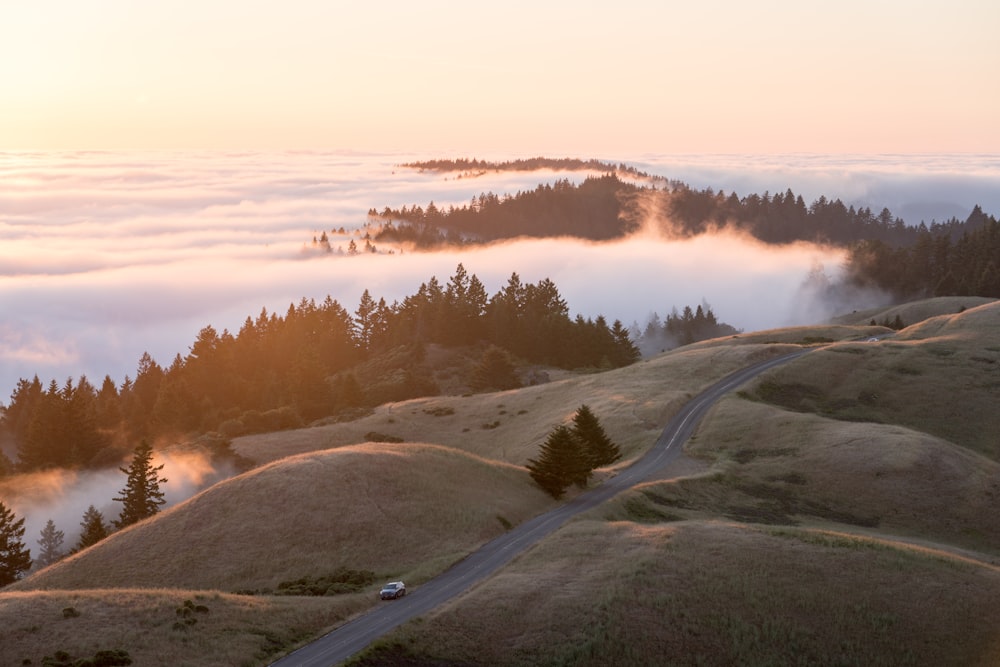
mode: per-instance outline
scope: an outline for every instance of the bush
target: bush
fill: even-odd
[[[251,434],[287,430],[303,426],[303,421],[297,412],[291,407],[285,406],[263,412],[252,410],[246,412],[238,418],[227,420],[219,425],[218,431],[224,436],[230,438]]]
[[[370,431],[365,434],[365,439],[371,442],[376,442],[399,443],[404,442],[403,438],[396,436],[389,435],[374,431]]]
[[[280,595],[323,596],[357,592],[375,581],[375,573],[367,570],[354,570],[343,567],[339,567],[331,574],[314,577],[304,577],[294,580],[280,583],[275,594]]]
[[[53,656],[44,656],[42,662],[43,667],[118,667],[131,665],[133,661],[127,651],[123,649],[112,649],[110,650],[99,650],[90,658],[74,658],[66,651],[56,651]]]

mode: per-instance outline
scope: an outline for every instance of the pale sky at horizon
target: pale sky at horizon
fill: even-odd
[[[0,150],[69,149],[310,149],[595,156],[642,152],[1000,153],[1000,40],[1000,3],[990,0],[908,2],[848,0],[827,5],[787,1],[674,3],[649,1],[545,3],[512,0],[496,6],[454,1],[353,3],[288,0],[283,1],[179,0],[158,3],[115,0],[0,1]]]

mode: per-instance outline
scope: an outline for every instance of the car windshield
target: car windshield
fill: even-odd
[[[383,588],[386,590],[393,590],[398,586],[395,584],[388,584]]]

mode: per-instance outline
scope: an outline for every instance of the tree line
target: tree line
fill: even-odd
[[[611,172],[576,184],[564,179],[512,195],[480,194],[465,205],[443,209],[433,205],[369,210],[369,220],[379,225],[372,238],[378,242],[409,243],[420,249],[451,245],[479,244],[522,236],[543,237],[570,236],[598,241],[624,237],[638,228],[651,210],[670,235],[693,236],[725,227],[741,230],[768,244],[783,244],[802,241],[833,245],[849,249],[848,277],[854,285],[878,287],[900,300],[953,295],[973,295],[1000,298],[1000,228],[995,217],[985,214],[977,204],[967,218],[909,225],[885,208],[878,212],[821,196],[810,204],[792,191],[740,196],[709,188],[698,190],[673,180],[664,188],[624,182]]]
[[[117,386],[107,375],[98,389],[85,377],[43,385],[37,376],[19,381],[0,420],[4,435],[17,446],[19,471],[57,467],[104,467],[117,464],[132,443],[168,435],[221,431],[225,435],[292,427],[324,417],[385,402],[439,393],[427,369],[421,366],[426,344],[482,350],[482,363],[467,381],[478,389],[509,388],[517,379],[510,371],[515,362],[570,368],[617,368],[635,362],[640,354],[621,322],[570,316],[568,306],[551,279],[525,284],[516,273],[491,297],[479,279],[459,264],[454,275],[443,285],[435,277],[422,284],[416,293],[390,305],[365,290],[353,313],[329,296],[321,303],[305,299],[291,305],[283,316],[263,310],[256,319],[248,317],[236,335],[207,325],[198,334],[185,357],[178,353],[170,364],[163,367],[147,353],[140,358],[136,373]],[[372,362],[389,354],[404,360],[392,368]],[[0,453],[0,474],[15,467]]]
[[[500,196],[490,192],[472,198],[467,205],[439,209],[432,200],[425,209],[418,205],[396,209],[385,207],[381,213],[372,208],[368,214],[370,220],[381,222],[381,227],[374,237],[377,242],[412,243],[424,249],[446,244],[482,243],[520,237],[546,237],[569,236],[599,241],[622,237],[638,228],[637,220],[629,220],[622,216],[621,194],[637,190],[636,186],[623,182],[613,173],[586,179],[576,186],[567,179],[561,179],[552,184],[542,184],[530,191]]]
[[[595,159],[584,160],[576,158],[555,158],[535,157],[498,162],[473,158],[437,159],[404,163],[401,166],[422,171],[447,172],[461,172],[461,176],[477,176],[492,171],[535,171],[546,169],[557,171],[590,171],[625,174],[631,177],[642,179],[663,180],[624,163],[614,164]]]
[[[631,333],[633,339],[644,354],[659,352],[700,341],[738,334],[741,330],[718,320],[710,305],[704,302],[693,309],[686,305],[680,313],[675,306],[665,319],[661,319],[658,313],[652,312],[644,328],[639,328],[637,324],[633,326]]]

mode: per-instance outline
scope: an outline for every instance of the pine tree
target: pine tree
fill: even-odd
[[[41,532],[41,538],[37,541],[41,549],[38,557],[35,561],[35,565],[40,569],[59,561],[63,556],[62,547],[64,539],[64,532],[56,529],[53,519],[49,519]]]
[[[590,475],[589,459],[581,450],[580,443],[568,426],[560,425],[551,431],[542,446],[538,460],[530,458],[527,467],[533,479],[546,491],[555,498],[560,498],[568,486],[575,483],[580,486],[584,486]]]
[[[32,562],[30,555],[30,550],[26,549],[22,540],[25,531],[23,518],[16,519],[14,513],[10,510],[0,500],[0,587],[5,586],[18,580],[23,574],[31,568]]]
[[[159,511],[159,507],[165,503],[164,493],[160,491],[159,485],[168,481],[164,478],[158,478],[158,472],[163,469],[163,464],[153,467],[152,462],[152,447],[145,440],[136,448],[131,465],[127,468],[119,468],[127,477],[126,487],[120,491],[121,496],[113,499],[124,504],[119,518],[113,524],[120,529],[155,515]]]
[[[110,532],[109,528],[105,523],[102,513],[96,509],[93,505],[90,505],[84,514],[83,519],[80,525],[82,529],[75,551],[79,551],[99,542],[107,537]]]
[[[598,419],[587,405],[581,405],[574,416],[572,431],[581,443],[582,447],[586,451],[591,469],[611,464],[621,458],[621,453],[619,447],[611,441]]]
[[[474,370],[471,384],[474,389],[481,391],[493,389],[504,390],[520,387],[521,383],[516,373],[515,367],[508,353],[495,345],[491,345],[486,350]]]

